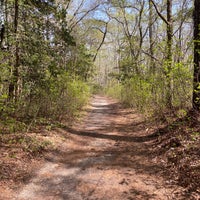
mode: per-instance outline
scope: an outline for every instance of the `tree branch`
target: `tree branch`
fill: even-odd
[[[163,64],[159,61],[159,59],[158,59],[154,56],[153,56],[149,53],[143,50],[141,50],[142,52],[143,53],[155,60],[161,65]]]
[[[76,25],[86,17],[89,13],[93,11],[98,7],[99,7],[99,4],[89,10],[85,12],[85,14],[78,20],[76,22],[70,26],[70,33]]]
[[[108,23],[110,22],[106,22],[105,27],[105,29],[102,40],[99,46],[96,51],[96,53],[93,59],[93,62],[95,62],[97,56],[99,51],[105,40],[107,32],[108,27]]]
[[[168,25],[169,25],[169,23],[161,13],[161,11],[160,13],[154,1],[152,0],[150,0],[152,3],[159,17]]]

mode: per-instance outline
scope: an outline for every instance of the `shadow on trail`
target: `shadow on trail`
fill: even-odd
[[[137,116],[133,111],[121,109],[121,105],[117,103],[105,104],[102,98],[102,104],[90,104],[94,108],[88,109],[89,114],[82,129],[78,129],[65,126],[59,129],[56,133],[66,139],[66,148],[53,150],[45,157],[50,166],[45,174],[42,174],[42,178],[38,179],[34,184],[41,187],[40,191],[41,195],[50,199],[87,200],[92,200],[97,199],[102,200],[109,199],[142,199],[146,200],[151,199],[156,199],[156,195],[150,190],[146,190],[141,186],[151,185],[163,187],[156,178],[159,176],[167,180],[165,172],[161,163],[152,161],[153,158],[151,148],[152,143],[147,143],[153,141],[156,143],[158,138],[167,134],[166,127],[157,131],[151,133],[145,132],[145,122],[141,120],[137,121]],[[125,116],[130,114],[131,123],[126,124],[121,121],[121,115]],[[144,184],[139,187],[134,185],[130,187],[131,181],[136,183],[138,178]],[[73,141],[70,149],[70,143],[67,147],[67,141]],[[120,120],[115,120],[118,115]],[[116,188],[120,189],[123,188],[123,190],[116,190]],[[112,197],[112,190],[115,192]],[[100,143],[95,146],[95,142]],[[117,192],[119,196],[115,198]]]
[[[125,124],[110,120],[106,125],[101,116],[98,121],[98,117],[103,115],[106,117],[110,116],[114,117],[121,114],[120,113],[121,106],[115,102],[114,104],[102,105],[90,104],[94,109],[88,110],[90,114],[86,123],[90,124],[90,120],[94,126],[94,130],[77,130],[74,128],[64,127],[63,130],[72,135],[97,139],[103,139],[109,141],[115,141],[116,146],[104,148],[102,145],[102,150],[91,149],[86,151],[83,150],[75,152],[65,152],[59,159],[59,153],[56,157],[59,162],[66,166],[66,169],[76,167],[80,169],[73,176],[74,180],[79,182],[77,175],[87,173],[91,169],[94,171],[111,169],[123,169],[128,177],[134,178],[136,174],[155,176],[159,175],[167,180],[166,173],[161,163],[148,162],[144,162],[144,160],[150,160],[155,157],[150,149],[152,144],[146,142],[153,142],[154,145],[159,145],[162,141],[167,139],[170,132],[178,130],[180,123],[184,123],[186,119],[179,119],[171,124],[150,133],[145,133],[145,127],[146,125],[144,121],[134,122],[134,118],[130,124]],[[156,198],[155,195],[135,188],[133,188],[127,192],[129,199],[152,199]],[[125,110],[122,114],[125,115],[135,114],[129,110]],[[86,199],[90,200],[90,194],[94,193],[95,189],[86,195]],[[190,199],[190,194],[184,194],[187,199]],[[139,130],[143,132],[143,135],[138,134]],[[141,144],[145,148],[140,148]],[[68,159],[61,160],[63,157]],[[112,183],[116,185],[120,183]],[[127,199],[127,197],[123,199]]]
[[[112,140],[116,141],[133,142],[138,142],[140,143],[145,142],[156,139],[156,137],[160,136],[160,132],[158,131],[153,133],[153,134],[142,136],[131,136],[113,135],[113,134],[111,135],[103,133],[100,132],[102,131],[106,131],[110,130],[106,127],[106,128],[97,129],[94,131],[78,131],[72,128],[67,127],[63,128],[68,132],[72,134],[73,134],[86,137],[90,137],[102,139]],[[115,128],[115,130],[118,130],[123,131],[124,128],[125,132],[124,130],[125,133],[127,128],[126,126],[122,127],[124,126]],[[112,128],[113,130],[113,127]]]
[[[60,180],[59,184],[55,181],[57,177],[45,180],[45,185],[42,186],[45,191],[53,191],[57,190],[59,197],[68,197],[69,200],[73,199],[72,196],[63,189],[59,188],[59,185],[67,185],[69,191],[75,191],[77,186],[83,183],[83,177],[90,177],[97,176],[94,174],[105,174],[107,170],[120,170],[117,172],[122,172],[127,177],[134,179],[136,174],[144,174],[153,175],[157,174],[163,169],[159,166],[151,163],[147,164],[143,163],[142,161],[147,158],[147,150],[142,149],[138,150],[137,147],[128,150],[126,149],[115,147],[117,148],[107,148],[103,150],[98,151],[94,150],[80,150],[69,152],[58,153],[50,159],[46,159],[50,162],[55,163],[60,163],[59,165],[64,169],[73,171],[73,173],[66,175],[60,176],[59,179]],[[123,197],[123,192],[121,199],[138,199],[136,198],[147,199],[155,198],[155,194],[151,194],[150,192],[143,191],[137,188],[132,187],[131,190],[127,188],[125,196]],[[95,199],[93,195],[97,191],[101,188],[105,180],[100,181],[102,176],[89,180],[94,183],[91,189],[84,192],[80,194],[81,199]],[[124,187],[123,183],[121,183],[121,179],[117,179],[110,185],[118,185],[118,187]],[[102,198],[104,194],[101,193],[98,199],[105,199]],[[109,193],[109,190],[105,192]],[[111,176],[115,176],[114,174]],[[127,195],[130,197],[128,198]]]
[[[71,152],[66,152],[58,153],[51,159],[46,159],[53,163],[61,163],[66,170],[71,169],[79,169],[74,171],[74,173],[68,176],[61,176],[62,184],[71,184],[71,190],[76,190],[76,186],[82,181],[78,177],[81,175],[91,176],[90,171],[98,174],[101,170],[103,172],[110,169],[117,170],[123,170],[127,176],[133,179],[138,175],[157,176],[161,176],[165,179],[167,175],[161,163],[145,162],[143,160],[150,160],[154,157],[149,147],[153,144],[145,143],[153,140],[154,144],[160,142],[157,139],[163,136],[167,136],[172,129],[173,124],[175,130],[181,121],[177,121],[172,124],[153,132],[149,134],[144,132],[141,136],[137,132],[145,129],[145,122],[133,122],[130,124],[124,124],[112,122],[112,120],[106,125],[100,119],[98,128],[95,126],[94,130],[76,130],[75,128],[63,127],[63,136],[65,137],[64,131],[65,132],[72,136],[75,135],[83,137],[87,137],[97,139],[103,139],[109,141],[115,141],[116,145],[108,147],[102,145],[101,150],[96,150],[92,148],[84,151],[84,149]],[[131,199],[155,199],[156,195],[133,187],[126,192],[126,197],[122,199]],[[116,110],[117,105],[95,106],[100,109],[91,109],[88,124],[94,115],[105,115],[120,115]],[[84,194],[79,194],[86,199],[93,199],[96,188],[93,189]],[[57,186],[53,180],[47,180],[49,181],[47,185],[45,185],[47,191]],[[64,191],[61,191],[58,197],[72,199],[72,197]],[[94,126],[98,122],[98,118],[92,121]],[[120,181],[112,184],[121,184]],[[190,197],[189,194],[185,194],[185,197]],[[122,115],[126,115],[125,111]],[[142,145],[145,148],[141,148]],[[156,182],[151,184],[156,184]]]

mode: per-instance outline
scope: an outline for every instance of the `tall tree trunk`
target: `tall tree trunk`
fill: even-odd
[[[172,52],[173,34],[173,27],[172,22],[173,24],[172,15],[172,0],[167,0],[167,33],[167,69],[166,73],[167,83],[167,90],[166,97],[167,107],[172,108],[172,85],[171,80],[172,62]]]
[[[199,0],[195,0],[194,3],[194,10],[193,14],[194,26],[194,36],[193,34],[194,40],[194,76],[193,94],[193,101],[192,99],[193,104],[193,108],[197,110],[200,110],[200,2]]]
[[[8,0],[5,0],[4,4],[5,6],[5,41],[6,39],[5,43],[7,48],[9,49],[9,36],[8,21]]]
[[[172,68],[172,53],[173,35],[173,27],[172,10],[172,0],[167,0],[167,20],[161,13],[158,9],[154,1],[155,0],[150,0],[154,7],[159,17],[166,23],[167,27],[167,46],[166,44],[167,53],[166,51],[167,55],[166,57],[167,63],[167,69],[165,70],[166,82],[166,106],[170,109],[172,109],[172,82],[171,78]]]
[[[153,14],[152,5],[153,7],[151,0],[149,0],[149,39],[150,55],[150,73],[153,74],[155,73],[155,68],[154,64],[155,66],[154,59],[153,60],[154,56],[153,41]]]
[[[5,32],[5,26],[4,19],[5,21],[4,12],[5,11],[4,8],[5,10],[4,4],[4,0],[1,0],[0,3],[0,23],[1,21],[0,26],[0,47],[3,48],[3,43]]]
[[[12,74],[12,78],[11,82],[9,86],[9,98],[14,100],[17,101],[18,95],[18,88],[19,72],[19,48],[18,31],[18,25],[19,9],[19,0],[15,0],[15,5],[14,24],[15,43],[15,61],[13,70]]]

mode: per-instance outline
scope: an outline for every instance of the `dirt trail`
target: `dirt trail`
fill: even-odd
[[[64,132],[65,142],[60,145],[59,153],[53,153],[47,157],[47,161],[44,165],[29,182],[25,187],[20,190],[14,199],[19,200],[98,200],[135,200],[139,199],[143,200],[148,199],[179,199],[176,195],[179,188],[171,185],[161,176],[162,172],[162,168],[155,161],[151,159],[151,155],[148,150],[149,146],[149,141],[145,127],[144,122],[140,116],[125,109],[120,108],[116,102],[107,98],[99,96],[95,96],[88,111],[89,113],[83,123],[79,124],[70,129],[62,130]]]

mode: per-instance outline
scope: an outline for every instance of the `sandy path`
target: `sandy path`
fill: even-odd
[[[148,148],[148,137],[145,136],[146,132],[144,123],[138,115],[124,109],[121,109],[117,103],[107,98],[99,96],[95,96],[92,101],[88,116],[83,123],[65,131],[65,134],[68,141],[61,145],[59,154],[53,154],[47,158],[47,161],[41,169],[37,172],[35,177],[22,189],[14,199],[19,200],[111,200],[135,200],[140,199],[144,200],[157,199],[179,199],[174,195],[177,191],[178,187],[167,185],[165,180],[161,177],[162,171],[160,166],[156,164],[155,160],[152,160]]]

